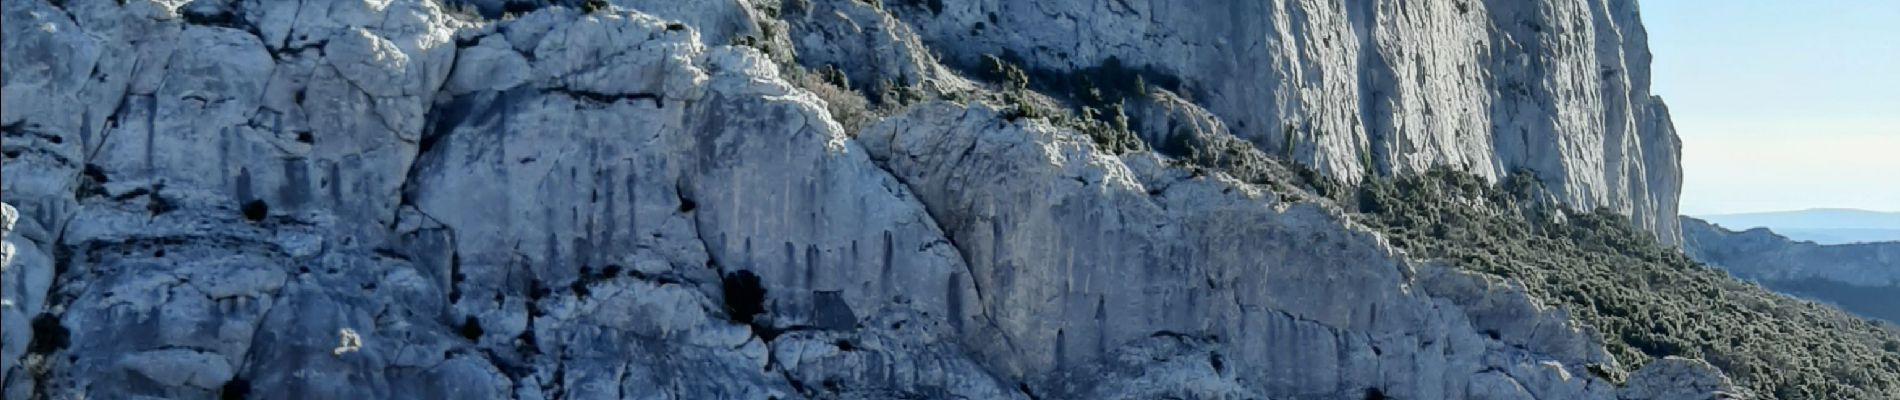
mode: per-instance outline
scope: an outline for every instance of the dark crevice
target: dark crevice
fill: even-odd
[[[617,278],[622,273],[624,268],[618,265],[610,264],[604,267],[603,267],[597,279],[605,280]]]
[[[372,254],[382,257],[397,260],[406,261],[410,261],[412,260],[410,256],[394,249],[380,247],[372,249]]]
[[[671,274],[651,274],[639,271],[629,271],[627,275],[632,278],[661,285],[687,285],[686,281]]]
[[[466,277],[462,270],[459,252],[451,254],[450,267],[450,276],[451,280],[448,290],[448,299],[451,304],[458,303],[461,297],[460,286]]]
[[[552,92],[565,94],[575,99],[590,103],[605,104],[610,104],[628,100],[651,100],[656,108],[665,108],[663,96],[655,93],[612,94],[570,89],[557,89]]]
[[[84,200],[84,199],[103,196],[107,194],[104,185],[109,182],[109,178],[105,173],[102,168],[94,164],[86,164],[83,168],[79,183],[75,187],[74,195],[76,199]]]
[[[44,157],[49,160],[55,165],[68,166],[76,164],[73,160],[57,152],[38,147],[16,147],[7,149],[3,152],[6,159],[17,159],[30,153]]]
[[[41,313],[32,320],[33,337],[28,346],[29,353],[47,355],[67,348],[70,343],[70,332],[62,323],[58,317],[50,313]]]
[[[163,183],[153,184],[147,197],[147,210],[150,216],[158,216],[168,213],[177,209],[178,207],[174,202],[162,194]]]
[[[65,243],[65,232],[62,228],[52,240],[53,278],[48,288],[44,308],[49,309],[63,309],[77,298],[79,294],[64,289],[70,277],[74,250]],[[51,354],[70,346],[70,333],[63,325],[58,316],[50,313],[42,313],[34,317],[30,324],[34,334],[27,347],[30,353],[43,355],[43,359],[51,359]],[[47,386],[52,380],[51,366],[44,362],[30,369],[32,383],[36,393],[49,393]]]
[[[828,377],[823,380],[820,383],[824,390],[831,393],[837,393],[842,392],[842,383],[835,377]]]
[[[569,284],[569,291],[575,294],[577,298],[586,298],[591,296],[591,287],[595,281],[591,268],[587,266],[582,266],[576,279]]]
[[[529,13],[540,9],[543,5],[541,1],[533,0],[508,0],[499,7],[500,14],[489,17],[492,18],[499,17],[503,14],[516,14],[516,15]]]
[[[940,15],[943,11],[945,6],[944,0],[904,0],[898,4],[924,9],[929,11],[932,16]]]
[[[29,124],[23,121],[20,121],[10,125],[0,126],[0,137],[17,138],[36,138],[54,144],[63,144],[64,140],[60,135],[45,132],[38,130],[44,128],[36,124]]]
[[[1374,387],[1376,388],[1369,388],[1365,389],[1363,400],[1385,400],[1389,397],[1384,393],[1382,389]]]
[[[222,385],[219,392],[220,399],[225,400],[244,400],[248,398],[251,388],[248,380],[241,378],[236,378]]]
[[[283,60],[285,54],[298,54],[310,50],[316,50],[319,56],[324,56],[324,49],[328,43],[329,39],[324,39],[316,41],[303,43],[295,46],[284,47],[274,50],[268,50],[274,60]],[[294,103],[302,105],[304,96],[303,90],[298,90],[294,95]]]
[[[522,354],[531,356],[541,354],[535,334],[533,324],[534,318],[528,319],[528,327],[520,334],[515,338],[519,342],[517,350]]]
[[[1019,384],[1018,390],[1031,400],[1041,400],[1041,397],[1036,394],[1033,390],[1028,383],[1024,382]]]
[[[502,357],[493,350],[489,349],[483,349],[479,351],[483,358],[505,375],[512,379],[520,379],[529,376],[534,373],[534,368],[522,362],[510,358]]]
[[[479,342],[481,338],[485,333],[478,317],[471,315],[466,317],[458,329],[458,333],[465,338],[470,340]]]
[[[1150,336],[1152,338],[1161,338],[1165,337],[1185,341],[1197,339],[1195,336],[1178,332],[1165,330],[1153,332]]]
[[[466,35],[459,35],[454,39],[456,47],[459,50],[478,46],[482,40],[488,38],[492,33],[490,34]],[[449,75],[453,75],[452,71]]]
[[[748,324],[753,324],[756,316],[764,312],[764,303],[766,299],[766,291],[757,275],[747,270],[739,270],[724,274],[722,281],[722,289],[726,311],[733,321]]]
[[[804,386],[803,382],[794,377],[790,376],[789,372],[783,372],[784,378],[795,392],[809,397],[813,395],[810,389]]]
[[[686,197],[682,194],[679,198],[678,212],[683,214],[692,212],[697,208],[696,202]]]
[[[269,205],[263,200],[259,199],[255,199],[242,204],[241,211],[245,219],[252,222],[260,222],[269,216]]]
[[[110,197],[114,201],[121,201],[119,202],[128,201],[143,196],[149,195],[151,192],[149,188],[135,188],[135,189]]]

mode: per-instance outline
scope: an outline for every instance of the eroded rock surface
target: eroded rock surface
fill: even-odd
[[[1488,371],[1509,371],[1500,380],[1531,387],[1529,393],[1577,398],[1611,396],[1602,382],[1568,376],[1590,364],[1613,363],[1597,342],[1558,314],[1531,303],[1520,289],[1432,266],[1410,264],[1369,232],[1344,221],[1338,213],[1310,204],[1283,203],[1257,188],[1168,168],[1150,154],[1117,158],[1095,152],[1085,137],[1033,121],[1008,121],[992,109],[938,103],[920,107],[858,136],[896,176],[914,188],[968,260],[979,297],[959,302],[981,308],[988,321],[1003,339],[970,344],[1007,377],[1030,380],[1102,360],[1125,344],[1160,333],[1187,332],[1223,339],[1208,345],[1225,355],[1224,366],[1248,372],[1235,379],[1272,397],[1334,397],[1374,390],[1405,396],[1460,398],[1477,389],[1465,386],[1471,376]]]
[[[896,86],[936,84],[936,94],[982,89],[939,63],[924,45],[942,28],[857,2],[614,2],[622,7],[584,12],[537,2],[473,2],[478,8],[516,8],[494,21],[454,12],[435,1],[18,0],[5,3],[4,335],[0,336],[6,398],[1614,398],[1705,376],[1652,371],[1651,389],[1631,392],[1587,371],[1619,369],[1590,329],[1533,300],[1519,284],[1408,259],[1330,205],[1287,199],[1222,174],[1202,175],[1150,151],[1110,156],[1083,134],[976,102],[928,101],[854,133],[834,122],[826,101],[786,82],[785,55],[796,54]],[[1240,88],[1213,98],[1213,108],[1159,90],[1138,112],[1143,132],[1260,140],[1235,116]],[[1302,159],[1336,172],[1356,171],[1327,154],[1370,146],[1377,133],[1307,134]],[[1333,127],[1355,111],[1275,105],[1276,118]],[[1483,152],[1423,152],[1416,165],[1471,159],[1477,169],[1516,166]],[[1674,197],[1623,196],[1592,177],[1572,193],[1588,201],[1661,201]],[[1327,28],[1272,26],[1301,36],[1337,34],[1344,44],[1346,18]],[[1558,157],[1562,172],[1596,171],[1593,156]],[[987,6],[963,1],[942,5],[949,22]],[[725,45],[746,36],[778,46],[772,53]],[[1538,130],[1562,141],[1590,122]]]
[[[1677,241],[1675,213],[1681,180],[1678,143],[1661,100],[1650,94],[1649,51],[1635,0],[1439,1],[1362,0],[1358,1],[1029,1],[890,1],[890,8],[950,63],[976,69],[986,55],[1004,56],[1032,68],[1067,73],[1108,65],[1143,71],[1148,83],[1176,85],[1168,89],[1191,94],[1243,138],[1342,180],[1355,181],[1368,169],[1383,174],[1416,172],[1444,164],[1496,179],[1521,169],[1533,170],[1569,204],[1581,209],[1608,207],[1630,215],[1666,242]]]

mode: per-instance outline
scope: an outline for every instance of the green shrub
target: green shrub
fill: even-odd
[[[1094,101],[1081,101],[1074,113],[1045,108],[1044,104],[1057,104],[1061,99],[1054,97],[1039,97],[1033,87],[1046,89],[1051,86],[1041,84],[1031,78],[1031,74],[1011,60],[1013,56],[986,55],[983,59],[983,66],[978,75],[1001,86],[1002,93],[999,99],[1003,104],[1002,109],[1005,117],[1011,120],[1048,118],[1055,125],[1075,130],[1088,136],[1101,152],[1118,155],[1147,149],[1147,145],[1132,131],[1130,117],[1124,112],[1124,101],[1100,102],[1103,91],[1091,90]],[[1075,86],[1058,86],[1070,88]]]
[[[582,0],[579,7],[582,12],[587,14],[591,14],[604,11],[609,12],[613,10],[612,4],[607,0]]]
[[[822,79],[830,85],[844,89],[850,89],[851,87],[848,76],[840,69],[833,65],[828,64],[818,70]]]
[[[1629,225],[1627,218],[1609,211],[1576,212],[1538,203],[1543,191],[1534,177],[1521,173],[1506,178],[1495,187],[1469,174],[1440,169],[1421,174],[1373,180],[1361,185],[1348,203],[1358,205],[1355,219],[1384,232],[1392,242],[1414,256],[1449,260],[1458,267],[1520,280],[1535,298],[1569,309],[1576,318],[1602,331],[1607,347],[1623,367],[1633,370],[1660,356],[1703,357],[1764,398],[1875,398],[1900,391],[1900,354],[1892,351],[1900,330],[1846,314],[1837,309],[1780,295],[1700,264]],[[1621,376],[1611,370],[1599,375]]]
[[[999,82],[1004,85],[1004,90],[1021,90],[1028,89],[1030,82],[1028,74],[1018,65],[1001,57],[994,55],[984,55],[984,64],[983,77],[989,80]]]
[[[787,80],[795,86],[814,94],[825,102],[826,109],[834,121],[838,122],[848,135],[856,135],[865,127],[881,119],[883,114],[872,109],[868,101],[864,96],[841,85],[849,82],[843,73],[834,68],[827,68],[825,72],[815,73],[793,66],[787,72]]]

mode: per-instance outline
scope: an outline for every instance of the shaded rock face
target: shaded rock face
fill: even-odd
[[[1833,304],[1862,316],[1900,323],[1900,282],[1900,243],[1886,242],[1828,245],[1792,240],[1762,227],[1738,232],[1691,217],[1683,217],[1684,251],[1695,259],[1727,270],[1738,277],[1759,282],[1770,289]]]
[[[1630,398],[1630,392],[1584,370],[1617,368],[1591,330],[1532,300],[1517,283],[1407,259],[1328,204],[1290,201],[1228,177],[1194,174],[1153,153],[1105,155],[1083,134],[1038,120],[1012,119],[981,103],[925,102],[860,132],[845,132],[818,97],[784,82],[778,64],[756,50],[717,45],[769,29],[793,29],[774,40],[820,60],[877,59],[848,69],[900,83],[975,87],[936,62],[901,18],[853,1],[829,2],[773,21],[748,2],[616,2],[629,8],[588,12],[535,4],[494,22],[451,13],[435,1],[262,1],[22,0],[3,3],[5,138],[0,366],[6,398],[1104,398]],[[1222,118],[1176,96],[1147,123],[1233,139]],[[1656,391],[1709,381],[1705,370],[1653,372]]]
[[[1661,99],[1650,95],[1650,56],[1635,0],[1433,1],[1356,0],[1352,1],[1038,1],[974,0],[885,2],[952,65],[977,67],[985,55],[1006,56],[1034,69],[1068,72],[1112,63],[1148,72],[1146,82],[1179,82],[1176,91],[1191,94],[1242,138],[1344,181],[1357,181],[1367,170],[1382,174],[1417,172],[1436,166],[1454,166],[1494,180],[1521,169],[1533,171],[1571,206],[1582,209],[1608,207],[1628,215],[1668,244],[1677,241],[1676,208],[1681,182],[1678,142]]]

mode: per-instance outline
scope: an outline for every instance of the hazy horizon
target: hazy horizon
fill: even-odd
[[[1900,211],[1892,210],[1828,207],[1817,207],[1814,208],[1787,210],[1755,211],[1727,213],[1682,214],[1694,217],[1709,216],[1730,216],[1741,215],[1794,213],[1824,211],[1859,211],[1890,214],[1900,214]]]
[[[1815,208],[1844,208],[1900,212],[1900,154],[1900,102],[1900,34],[1900,2],[1885,0],[1846,0],[1822,2],[1671,0],[1640,3],[1654,58],[1653,92],[1667,100],[1683,143],[1684,183],[1680,213],[1698,215],[1807,210]]]

